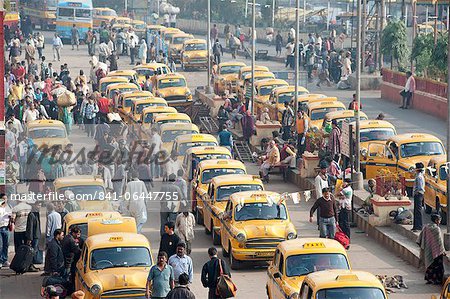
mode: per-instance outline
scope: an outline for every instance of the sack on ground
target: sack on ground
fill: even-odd
[[[67,90],[65,90],[62,94],[58,96],[57,101],[57,105],[61,107],[67,107],[72,106],[76,104],[76,99],[75,94]]]
[[[26,245],[21,245],[18,249],[13,258],[10,265],[10,269],[14,271],[18,274],[22,274],[26,272],[32,264],[35,253],[34,249],[30,246]]]

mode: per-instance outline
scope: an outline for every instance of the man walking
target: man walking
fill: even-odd
[[[291,107],[290,106],[288,101],[284,101],[285,110],[283,111],[282,118],[282,127],[283,133],[282,137],[284,141],[288,141],[291,137],[291,128],[294,122],[294,113]]]
[[[308,123],[308,118],[305,111],[301,110],[298,111],[297,124],[297,156],[301,158],[306,148],[306,132],[308,131],[309,121]]]
[[[32,204],[32,209],[27,218],[26,239],[27,245],[31,246],[35,251],[35,255],[33,259],[33,263],[28,270],[28,272],[34,272],[39,270],[33,264],[43,264],[43,252],[39,250],[39,240],[41,237],[41,228],[40,215],[39,211],[41,206],[41,201],[37,201]]]
[[[133,171],[132,176],[132,180],[126,185],[125,198],[129,198],[128,207],[129,212],[131,216],[135,218],[137,227],[137,232],[140,233],[143,227],[147,220],[147,209],[145,199],[148,193],[145,183],[138,178],[138,173],[135,171]]]
[[[166,199],[166,198],[162,199],[160,203],[160,234],[164,233],[164,225],[168,222],[175,222],[179,209],[180,199],[182,199],[183,193],[180,189],[175,183],[176,179],[176,175],[172,173],[168,177],[169,182],[165,182],[162,186],[160,192],[163,194],[171,194],[170,198]]]
[[[63,44],[58,34],[56,32],[52,41],[53,49],[53,57],[54,57],[53,61],[57,61],[56,60],[60,61],[61,59],[60,54],[60,50],[63,48]]]
[[[26,230],[28,214],[31,212],[31,206],[24,201],[21,202],[12,208],[12,221],[14,224],[14,242],[15,252],[19,251],[18,250],[19,246],[26,244]]]
[[[180,237],[181,241],[186,243],[186,251],[189,256],[191,252],[191,242],[194,238],[194,234],[195,218],[194,216],[191,212],[185,211],[177,215],[175,224],[176,230],[178,233]]]
[[[183,272],[189,276],[189,283],[193,283],[193,263],[191,257],[187,256],[185,251],[186,247],[185,243],[182,242],[177,245],[176,254],[172,255],[169,259],[169,265],[173,266],[175,280],[175,284],[178,285],[179,283],[178,279]]]
[[[76,269],[76,264],[80,256],[81,252],[82,242],[80,242],[81,234],[81,229],[77,226],[75,226],[70,229],[70,234],[65,236],[61,243],[62,250],[64,257],[65,263],[65,277],[68,278],[70,273],[70,281],[74,282],[74,278]]]
[[[75,23],[73,26],[71,30],[71,40],[72,50],[74,50],[75,45],[77,48],[77,52],[79,49],[79,43],[80,35]]]
[[[5,194],[0,194],[0,231],[1,245],[2,243],[0,254],[0,269],[3,265],[5,267],[9,267],[8,256],[9,237],[10,237],[9,227],[12,215],[12,210],[7,201],[7,198]]]
[[[138,41],[135,37],[135,36],[133,33],[130,37],[129,41],[130,57],[130,61],[131,59],[130,65],[134,65],[135,64],[136,48]]]
[[[412,71],[407,71],[406,74],[407,80],[405,84],[405,86],[401,93],[402,99],[402,106],[399,107],[402,109],[408,109],[411,103],[411,99],[416,88],[415,79],[412,75]]]
[[[422,162],[418,162],[415,166],[416,174],[413,188],[414,206],[414,211],[413,226],[412,231],[417,232],[421,231],[423,227],[422,216],[422,208],[424,196],[425,189],[425,181],[423,172],[424,170],[424,165]]]
[[[281,54],[283,41],[283,39],[281,35],[281,31],[278,31],[278,32],[275,38],[276,55],[277,57],[282,55]]]
[[[169,222],[165,224],[164,228],[165,232],[163,233],[161,237],[159,251],[163,251],[167,253],[170,256],[174,255],[176,252],[177,245],[180,243],[180,239],[178,235],[174,232],[175,226],[174,222]]]
[[[51,275],[56,276],[63,276],[65,268],[64,267],[64,256],[62,251],[61,242],[64,237],[64,232],[60,229],[56,229],[53,234],[53,239],[48,243],[46,257],[44,270]]]
[[[51,242],[53,238],[53,234],[56,230],[61,228],[62,227],[61,223],[61,216],[55,209],[53,204],[48,202],[47,207],[47,218],[46,233],[46,237],[47,243]]]
[[[208,253],[210,260],[203,265],[201,276],[201,282],[204,287],[209,289],[208,294],[208,299],[221,299],[216,293],[217,282],[220,275],[221,275],[220,271],[220,267],[219,262],[221,265],[223,275],[231,276],[230,270],[225,262],[217,257],[217,250],[215,247],[211,247],[208,249]]]
[[[319,208],[319,221],[320,237],[334,239],[335,234],[336,230],[337,210],[335,200],[331,194],[329,188],[322,188],[322,197],[318,198],[314,204],[310,211],[310,222],[313,223],[313,216],[316,210]]]
[[[221,55],[223,55],[223,50],[222,46],[219,41],[219,39],[215,39],[214,45],[212,51],[213,49],[214,60],[217,65],[219,65],[221,62]]]
[[[172,266],[167,264],[168,259],[168,255],[165,251],[161,251],[158,253],[157,264],[151,267],[147,280],[146,289],[146,298],[159,299],[165,298],[168,294],[174,287],[174,272]]]

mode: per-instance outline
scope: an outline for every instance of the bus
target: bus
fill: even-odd
[[[17,1],[13,0],[10,1],[10,6],[7,10],[6,14],[4,18],[4,25],[8,26],[12,31],[16,30],[19,26],[20,18]]]
[[[71,30],[74,23],[79,31],[80,40],[84,40],[86,36],[88,30],[93,27],[93,18],[92,13],[93,11],[92,0],[74,0],[70,1],[66,0],[60,0],[57,6],[57,10],[56,31],[59,35],[61,39],[66,41],[71,39]]]
[[[40,26],[41,30],[55,29],[56,23],[56,9],[58,0],[21,0],[20,2],[21,16],[24,18],[28,16],[33,24]]]

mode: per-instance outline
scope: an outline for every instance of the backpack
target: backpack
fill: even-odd
[[[216,288],[216,295],[217,295],[221,298],[229,298],[234,297],[236,296],[237,288],[229,276],[223,273],[222,262],[221,258],[218,260],[219,264],[219,275]]]

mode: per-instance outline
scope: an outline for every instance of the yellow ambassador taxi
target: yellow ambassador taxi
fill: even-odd
[[[183,46],[183,45],[186,40],[192,39],[195,37],[191,34],[183,33],[176,33],[171,36],[171,39],[169,45],[169,53],[172,58],[175,61],[180,61],[181,59],[181,54]]]
[[[218,144],[216,137],[210,134],[188,134],[182,135],[176,137],[172,147],[171,154],[176,156],[181,166],[182,162],[187,150],[194,147],[201,146],[217,146]]]
[[[256,114],[259,115],[264,107],[268,102],[271,94],[274,89],[280,87],[288,87],[289,85],[285,80],[279,79],[266,79],[255,82],[254,86],[255,88],[255,94],[254,111],[256,111]]]
[[[66,129],[65,125],[61,121],[55,120],[35,120],[27,123],[26,128],[27,136],[32,139],[37,148],[43,147],[62,146],[63,149],[70,142]]]
[[[443,143],[436,137],[430,134],[420,133],[409,133],[392,136],[386,141],[377,141],[369,142],[367,150],[363,150],[361,154],[366,163],[366,179],[375,178],[379,169],[387,169],[394,173],[398,173],[406,178],[406,186],[409,194],[411,193],[415,175],[415,163],[421,162],[426,166],[431,158],[445,157],[446,153]]]
[[[322,128],[327,122],[331,123],[335,119],[337,123],[339,128],[343,128],[342,127],[343,122],[349,122],[347,123],[353,122],[356,120],[355,111],[353,110],[343,110],[339,111],[336,111],[330,112],[326,114],[321,126],[318,128]],[[367,116],[363,111],[359,111],[361,121],[368,120]]]
[[[62,177],[55,179],[53,183],[55,192],[58,199],[63,198],[71,203],[74,207],[73,211],[81,210],[82,211],[113,211],[113,205],[109,199],[105,188],[103,179],[100,177],[92,175],[76,175],[72,176]]]
[[[446,225],[446,214],[447,198],[446,194],[447,190],[447,176],[448,168],[447,161],[446,157],[442,156],[430,159],[424,174],[425,180],[425,190],[424,197],[425,213],[430,214],[434,208],[442,217],[441,223]]]
[[[141,119],[141,115],[146,108],[149,107],[168,107],[167,103],[163,98],[155,97],[148,97],[146,98],[137,98],[132,100],[131,103],[131,107],[129,112],[127,116],[129,119],[131,123],[136,123],[140,121]]]
[[[432,294],[431,299],[449,299],[450,297],[450,276],[445,282],[442,287],[442,290],[439,297],[435,295],[433,295]]]
[[[157,33],[159,35],[161,34],[162,30],[166,28],[166,27],[162,25],[152,24],[148,24],[147,26],[147,30],[151,33]]]
[[[288,86],[284,86],[278,87],[273,89],[269,97],[269,101],[265,104],[269,106],[276,106],[277,116],[280,121],[282,114],[285,109],[284,103],[287,102],[291,103],[295,94],[295,86],[290,85]],[[309,93],[307,89],[299,85],[298,90],[297,97],[300,103],[300,97]]]
[[[239,268],[242,261],[267,261],[272,259],[279,243],[283,241],[297,238],[297,232],[290,219],[286,203],[279,193],[267,191],[246,191],[235,193],[230,196],[221,219],[220,238],[224,256],[229,256],[232,270]]]
[[[203,212],[204,205],[203,198],[207,193],[209,185],[212,179],[218,176],[230,174],[246,174],[247,172],[245,165],[240,161],[232,159],[215,159],[209,160],[210,159],[201,161],[198,165],[197,170],[191,183],[191,189],[192,194],[191,198],[194,212],[198,223],[203,223],[204,210]]]
[[[183,33],[183,31],[178,28],[170,27],[165,27],[167,28],[162,28],[161,31],[161,37],[165,42],[167,34],[172,33],[170,32],[179,33]]]
[[[179,112],[175,113],[164,113],[156,115],[153,117],[152,126],[159,130],[160,130],[160,126],[164,124],[173,124],[177,123],[187,125],[192,123],[191,119],[188,114],[182,113],[177,113]]]
[[[202,200],[204,205],[203,214],[203,224],[205,227],[205,232],[212,235],[213,245],[220,245],[220,215],[224,212],[226,204],[232,194],[245,191],[260,191],[264,190],[264,185],[258,176],[243,174],[230,174],[228,175],[221,175],[213,178],[209,184],[208,191],[204,196]]]
[[[133,101],[136,100],[153,98],[153,94],[151,92],[147,91],[131,91],[129,92],[124,92],[120,93],[119,97],[118,97],[116,106],[117,108],[117,112],[119,113],[123,120],[127,120],[131,111],[133,105]]]
[[[170,32],[166,32],[164,36],[164,40],[166,44],[169,47],[168,52],[169,50],[168,54],[170,55],[170,45],[174,36],[180,34],[187,34],[181,30],[177,32],[176,31]],[[192,36],[191,39],[193,39],[195,38],[191,35]],[[184,41],[183,42],[184,44]],[[182,46],[181,47],[182,49]]]
[[[138,83],[142,85],[145,83],[147,75],[151,77],[155,75],[167,74],[172,73],[170,69],[166,64],[162,63],[158,63],[154,62],[156,63],[151,63],[136,65],[138,66],[133,67],[133,70],[137,72],[138,79]]]
[[[150,129],[153,120],[153,116],[158,114],[165,113],[177,113],[177,111],[174,107],[162,106],[150,106],[145,108],[144,108],[141,114],[141,117],[138,123],[139,123],[139,128],[142,132]]]
[[[116,24],[126,25],[130,25],[131,23],[131,19],[127,17],[119,16],[121,17],[118,17],[114,18]]]
[[[139,38],[144,38],[145,36],[146,31],[146,27],[147,27],[145,22],[140,20],[132,20],[131,24],[136,34]]]
[[[185,71],[189,68],[208,68],[208,61],[207,44],[206,40],[202,39],[189,39],[191,40],[186,40],[183,44],[181,55],[181,68]]]
[[[246,64],[242,62],[232,61],[229,62],[223,62],[218,65],[217,69],[217,73],[214,78],[214,89],[216,94],[223,94],[228,88],[231,93],[236,88],[239,72],[242,68],[246,66]]]
[[[309,102],[307,105],[307,114],[310,120],[309,126],[312,127],[320,128],[322,124],[326,114],[330,112],[346,110],[345,106],[342,102],[338,101],[331,101],[327,100],[325,101]]]
[[[116,11],[110,8],[104,7],[98,7],[93,9],[93,28],[97,28],[101,27],[102,23],[109,24],[110,24],[113,19],[117,17],[117,15]]]
[[[237,92],[237,89],[244,86],[244,82],[246,75],[251,74],[252,70],[252,66],[245,66],[241,68],[240,68],[236,82],[231,81],[228,88],[234,92]],[[257,65],[255,65],[254,70],[256,72],[270,72],[269,68],[265,66]],[[232,84],[235,83],[234,85]]]
[[[114,94],[117,93],[120,95],[123,92],[140,91],[140,87],[133,83],[114,83],[116,84],[111,84],[107,86],[106,93],[105,93],[107,98],[109,99],[113,99],[114,98]]]
[[[232,159],[232,155],[229,149],[225,147],[221,146],[197,146],[187,149],[183,159],[182,166],[183,171],[184,170],[185,174],[185,178],[189,183],[193,179],[195,170],[197,169],[193,169],[193,162],[192,155],[195,155],[198,162],[200,162],[206,159]]]
[[[77,226],[81,229],[81,235],[84,240],[88,237],[88,220],[92,218],[118,218],[122,216],[119,212],[111,211],[100,211],[96,212],[82,211],[72,211],[65,215],[63,219],[62,228],[65,234],[65,235],[69,234],[72,227]],[[66,210],[68,207],[66,205]]]
[[[345,270],[327,270],[312,273],[306,276],[300,289],[298,299],[332,299],[336,298],[375,299],[388,299],[385,289],[377,277],[370,273],[361,271]]]
[[[253,80],[251,72],[250,74],[245,75],[243,83],[243,85],[239,86],[238,87],[237,92],[237,96],[242,99],[244,99],[244,96],[248,94],[250,96],[251,96],[251,92],[249,90],[251,86],[251,81]],[[262,80],[273,79],[275,79],[275,75],[271,72],[255,72],[254,77],[254,81],[255,83]]]
[[[153,87],[153,92],[156,96],[164,98],[167,102],[169,106],[188,106],[192,105],[193,98],[192,94],[187,85],[186,80],[184,76],[178,73],[170,73],[172,74],[159,75],[156,79],[156,83]]]
[[[86,299],[111,298],[145,298],[145,292],[148,274],[153,262],[151,254],[151,250],[149,242],[145,236],[141,234],[116,232],[94,235],[86,239],[80,258],[76,265],[75,284],[75,289],[83,291]]]
[[[129,83],[129,79],[125,77],[105,77],[101,79],[100,80],[99,84],[100,90],[100,92],[106,92],[108,86],[112,84],[119,83]]]
[[[130,82],[134,82],[137,83],[138,81],[137,72],[134,70],[115,70],[117,71],[112,71],[107,74],[107,77],[123,77],[127,78]]]
[[[171,150],[174,141],[177,136],[188,134],[196,134],[200,133],[198,126],[194,124],[190,123],[166,123],[159,126],[159,133],[161,137],[162,143],[162,149],[168,152]]]
[[[334,269],[341,269],[346,270],[351,269],[347,253],[343,246],[335,240],[322,238],[301,238],[297,239],[284,241],[278,245],[273,259],[270,263],[266,273],[268,277],[266,287],[267,294],[269,299],[282,298],[286,299],[295,298],[306,275],[313,272]]]

